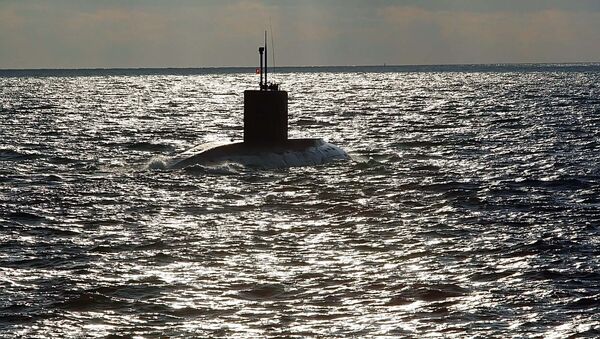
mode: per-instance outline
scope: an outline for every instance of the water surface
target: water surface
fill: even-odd
[[[256,87],[257,77],[246,69],[158,72],[99,70],[90,73],[3,71],[0,80],[0,336],[32,338],[113,337],[407,337],[592,337],[600,335],[599,193],[600,75],[599,65],[500,65],[496,66],[448,66],[444,68],[288,69],[274,76],[290,94],[290,134],[294,137],[323,137],[350,152],[354,160],[315,167],[261,170],[230,164],[173,171],[153,169],[153,164],[203,142],[242,138],[242,90]]]

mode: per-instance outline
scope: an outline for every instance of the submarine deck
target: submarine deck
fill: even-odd
[[[253,167],[274,168],[319,165],[335,160],[349,160],[348,154],[340,148],[319,138],[308,138],[304,139],[289,139],[276,144],[268,144],[236,142],[232,143],[214,143],[202,144],[182,153],[174,158],[170,168],[177,169],[195,165],[202,165],[223,162],[234,162]]]

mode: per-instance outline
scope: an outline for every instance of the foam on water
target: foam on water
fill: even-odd
[[[153,156],[144,166],[145,169],[154,170],[164,170],[169,168],[169,164],[170,160],[168,157],[160,155],[156,155],[158,156]]]

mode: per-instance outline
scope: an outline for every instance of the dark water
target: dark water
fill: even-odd
[[[241,70],[150,72],[137,70],[54,71],[45,74],[6,70],[0,77],[0,337],[47,338],[99,337],[293,337],[474,337],[600,337],[600,162],[597,157],[600,137],[600,67],[596,65],[501,65],[497,66],[438,66],[430,68],[294,69],[275,76],[290,93],[291,134],[296,137],[323,137],[350,152],[354,160],[315,167],[263,171],[232,164],[172,171],[151,169],[151,164],[203,142],[242,138],[242,90],[256,86],[256,75]]]

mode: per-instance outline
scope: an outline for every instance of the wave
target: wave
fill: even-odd
[[[18,151],[11,149],[0,149],[0,161],[13,161],[30,160],[39,157],[39,155],[35,154],[30,154],[23,152]]]
[[[184,171],[188,174],[199,176],[200,175],[209,175],[213,174],[220,175],[234,175],[242,173],[247,168],[241,164],[230,162],[222,162],[224,163],[216,164],[211,166],[207,165],[194,165],[184,168]]]
[[[136,142],[138,143],[126,144],[124,146],[130,149],[139,151],[148,152],[171,152],[175,150],[176,149],[172,145],[156,143],[146,142]]]

